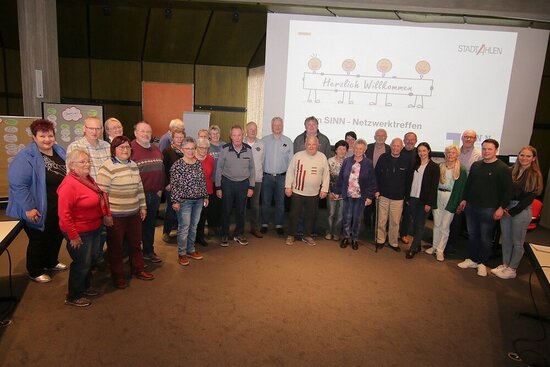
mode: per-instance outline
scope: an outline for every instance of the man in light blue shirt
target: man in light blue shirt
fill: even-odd
[[[271,121],[272,134],[266,136],[262,139],[264,143],[265,155],[263,167],[262,199],[261,208],[261,233],[266,233],[268,229],[269,217],[270,209],[273,198],[275,199],[275,224],[277,233],[280,237],[284,235],[283,227],[284,215],[284,200],[285,196],[284,192],[285,178],[286,172],[294,153],[293,142],[286,136],[282,135],[284,124],[282,118],[278,117],[274,117]]]

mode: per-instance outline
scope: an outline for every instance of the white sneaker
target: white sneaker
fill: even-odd
[[[436,251],[436,258],[437,260],[442,262],[443,260],[444,262],[444,252],[442,251]]]
[[[60,262],[59,262],[52,268],[47,268],[44,270],[57,271],[64,271],[68,269],[68,266]]]
[[[332,234],[328,233],[325,235],[325,239],[327,240],[331,240],[332,238]]]
[[[340,237],[338,235],[334,235],[333,238],[334,241],[339,241],[340,239]]]
[[[516,270],[512,268],[508,267],[507,267],[495,274],[498,277],[502,279],[514,279],[516,276]]]
[[[435,251],[434,247],[429,247],[431,248],[426,249],[424,252],[429,255],[433,255]]]
[[[485,265],[483,264],[478,264],[477,269],[477,275],[482,277],[486,277],[487,275],[487,269]]]
[[[459,267],[463,269],[472,268],[477,268],[478,266],[478,264],[474,262],[470,259],[465,259],[464,261],[456,265]]]
[[[498,273],[502,272],[506,267],[507,269],[507,266],[503,264],[495,268],[491,269],[491,271],[490,272],[495,275]]]
[[[29,274],[30,279],[38,283],[46,283],[51,281],[52,280],[50,276],[47,274],[43,274],[36,277],[31,277]]]

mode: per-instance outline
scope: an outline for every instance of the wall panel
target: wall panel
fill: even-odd
[[[60,78],[60,90],[62,98],[90,98],[90,67],[88,59],[66,58],[59,58]]]
[[[21,68],[20,59],[20,55],[19,50],[5,49],[6,55],[7,76],[8,82],[8,93],[22,93]]]
[[[99,99],[103,99],[129,101],[141,101],[141,62],[108,60],[92,60],[91,68],[92,72],[92,98]]]
[[[232,107],[246,107],[247,99],[247,69],[244,67],[229,67],[215,66],[197,65],[195,79],[195,104]]]
[[[232,112],[212,111],[211,114],[210,125],[215,124],[220,126],[221,132],[221,139],[226,142],[230,142],[229,136],[230,128],[234,125],[240,125],[243,129],[244,134],[244,128],[246,121],[246,114],[239,112]]]
[[[130,138],[130,139],[134,139],[133,128],[134,125],[141,120],[141,106],[127,106],[106,104],[104,107],[104,116],[105,120],[111,117],[115,117],[120,120],[123,126],[124,130],[124,135]]]
[[[193,84],[193,77],[194,69],[193,65],[185,64],[143,62],[143,80],[148,81],[174,83]]]
[[[8,98],[8,103],[9,107],[10,115],[15,116],[24,116],[23,99],[21,98],[10,98],[9,100]]]

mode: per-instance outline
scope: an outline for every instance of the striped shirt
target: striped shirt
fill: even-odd
[[[96,181],[99,187],[109,195],[109,200],[111,212],[114,217],[118,217],[134,215],[142,208],[146,208],[146,202],[139,170],[135,162],[131,161],[123,163],[115,158],[111,158],[102,165],[99,170],[98,177]]]
[[[67,151],[67,157],[71,151],[75,149],[79,149],[83,150],[87,152],[92,162],[91,167],[90,176],[96,180],[97,178],[98,172],[103,163],[111,158],[111,154],[110,149],[111,145],[107,142],[103,140],[98,140],[97,146],[94,146],[84,137],[80,139],[73,142],[68,146]],[[69,169],[67,165],[67,172],[69,172]]]

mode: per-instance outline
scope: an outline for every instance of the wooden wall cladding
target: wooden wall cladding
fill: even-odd
[[[87,23],[87,5],[84,3],[78,3],[64,3],[56,7],[57,11],[58,37],[58,49],[59,55],[64,57],[87,58],[89,55],[89,51]]]
[[[90,98],[90,60],[78,58],[60,58],[59,59],[60,85],[61,98]]]
[[[91,60],[91,74],[92,98],[97,99],[103,99],[125,101],[141,101],[141,63],[137,62],[110,60]]]
[[[106,104],[104,106],[104,114],[105,120],[111,117],[115,117],[120,120],[123,126],[124,131],[124,135],[132,139],[134,138],[133,129],[134,125],[138,122],[142,120],[141,106],[127,106]]]
[[[150,13],[149,24],[144,52],[143,59],[147,61],[190,64],[194,63],[200,46],[202,41],[203,35],[206,30],[211,11],[207,10],[187,9],[171,9],[171,17],[165,17],[165,9],[161,8],[152,8]]]
[[[8,92],[11,93],[22,93],[22,87],[21,70],[20,57],[19,50],[5,49],[6,59],[7,76]]]
[[[19,40],[18,21],[17,4],[17,0],[2,0],[0,3],[0,35],[2,39],[2,46],[6,48],[19,49]]]
[[[149,62],[143,62],[143,81],[150,81],[172,83],[193,84],[194,78],[194,66],[187,64],[157,63]]]
[[[248,66],[266,32],[267,15],[259,13],[239,13],[238,22],[233,21],[234,12],[228,11],[215,11],[211,19],[199,56],[197,60],[197,64],[211,65],[229,65]]]
[[[214,124],[220,126],[221,132],[221,139],[226,142],[229,142],[230,128],[234,125],[239,125],[244,128],[246,120],[246,113],[237,112],[233,112],[213,111],[211,113],[210,124],[213,125]]]
[[[7,70],[5,68],[4,58],[2,57],[0,57],[0,92],[7,92],[6,87],[6,80],[5,75],[7,74],[3,71]],[[0,48],[0,55],[2,55],[5,50],[2,48]]]
[[[8,113],[7,104],[7,102],[5,98],[0,98],[0,115],[11,115],[11,113]]]
[[[9,111],[10,115],[15,116],[24,116],[23,99],[21,98],[9,98],[8,101]]]
[[[90,28],[90,53],[91,58],[104,59],[127,60],[142,60],[143,44],[145,37],[148,9],[140,7],[127,7],[109,6],[106,14],[104,6],[96,5],[89,6]]]
[[[244,67],[227,67],[217,66],[197,65],[195,72],[195,104],[198,105],[224,106],[229,107],[241,107],[245,108],[247,101],[246,97],[247,85],[247,69]]]

